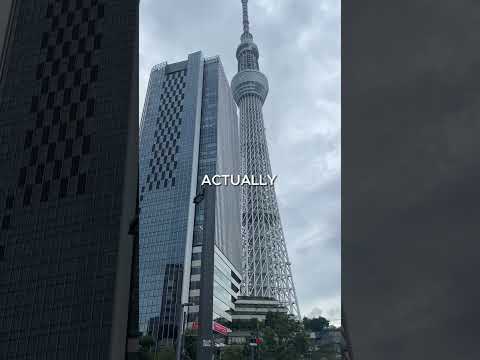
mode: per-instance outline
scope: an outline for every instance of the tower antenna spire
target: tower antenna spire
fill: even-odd
[[[249,28],[248,9],[248,0],[240,0],[242,1],[242,5],[243,23],[243,29],[244,33],[249,33]]]

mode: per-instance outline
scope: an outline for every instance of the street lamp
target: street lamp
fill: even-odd
[[[185,333],[186,323],[188,315],[189,307],[194,305],[193,303],[189,302],[181,304],[182,308],[183,317],[182,332],[182,337],[180,349],[179,353],[180,355],[180,359],[185,359]],[[185,306],[187,308],[185,313],[184,309],[185,308]]]

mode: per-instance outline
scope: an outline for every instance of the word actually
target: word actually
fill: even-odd
[[[267,174],[265,178],[263,175],[256,176],[254,175],[213,175],[210,179],[209,175],[205,175],[202,181],[202,185],[206,185],[204,184],[219,186],[223,185],[225,186],[229,185],[238,186],[246,185],[253,186],[273,186],[277,178],[277,175],[272,176]]]

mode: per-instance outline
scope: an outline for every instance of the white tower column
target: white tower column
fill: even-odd
[[[243,274],[242,295],[268,297],[274,298],[287,307],[290,313],[300,318],[300,313],[280,217],[274,186],[242,186],[242,239],[243,261],[242,268]],[[249,30],[248,9],[248,0],[242,0],[243,16],[243,33],[236,54],[238,62],[238,72],[232,80],[232,89],[235,100],[240,110],[240,143],[242,174],[265,178],[272,175],[264,126],[262,107],[268,93],[268,80],[259,70],[258,60],[259,56],[258,49]]]

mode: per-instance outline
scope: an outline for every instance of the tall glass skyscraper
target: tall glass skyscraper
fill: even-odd
[[[274,186],[254,186],[242,187],[242,221],[243,261],[242,272],[243,276],[242,295],[254,297],[264,297],[276,299],[293,314],[300,317],[300,313],[289,260],[280,217]],[[257,45],[253,41],[253,37],[249,30],[248,9],[248,0],[242,0],[243,14],[243,31],[240,44],[237,48],[236,55],[238,62],[238,72],[232,80],[232,89],[235,100],[240,110],[240,149],[242,162],[241,167],[243,174],[267,177],[272,174],[267,145],[263,118],[262,107],[268,93],[268,82],[266,76],[260,72],[258,63],[259,53]]]
[[[200,51],[189,55],[187,60],[171,64],[164,63],[154,67],[151,73],[143,111],[140,133],[140,222],[139,275],[140,329],[143,333],[152,335],[157,341],[156,346],[174,344],[184,325],[193,329],[211,330],[213,320],[220,319],[229,320],[234,301],[240,288],[240,254],[241,250],[240,227],[240,189],[234,186],[202,187],[201,183],[204,175],[225,174],[238,174],[240,165],[238,150],[238,122],[235,103],[219,57],[204,59]],[[188,310],[188,318],[183,318]],[[187,302],[189,307],[182,307]]]

